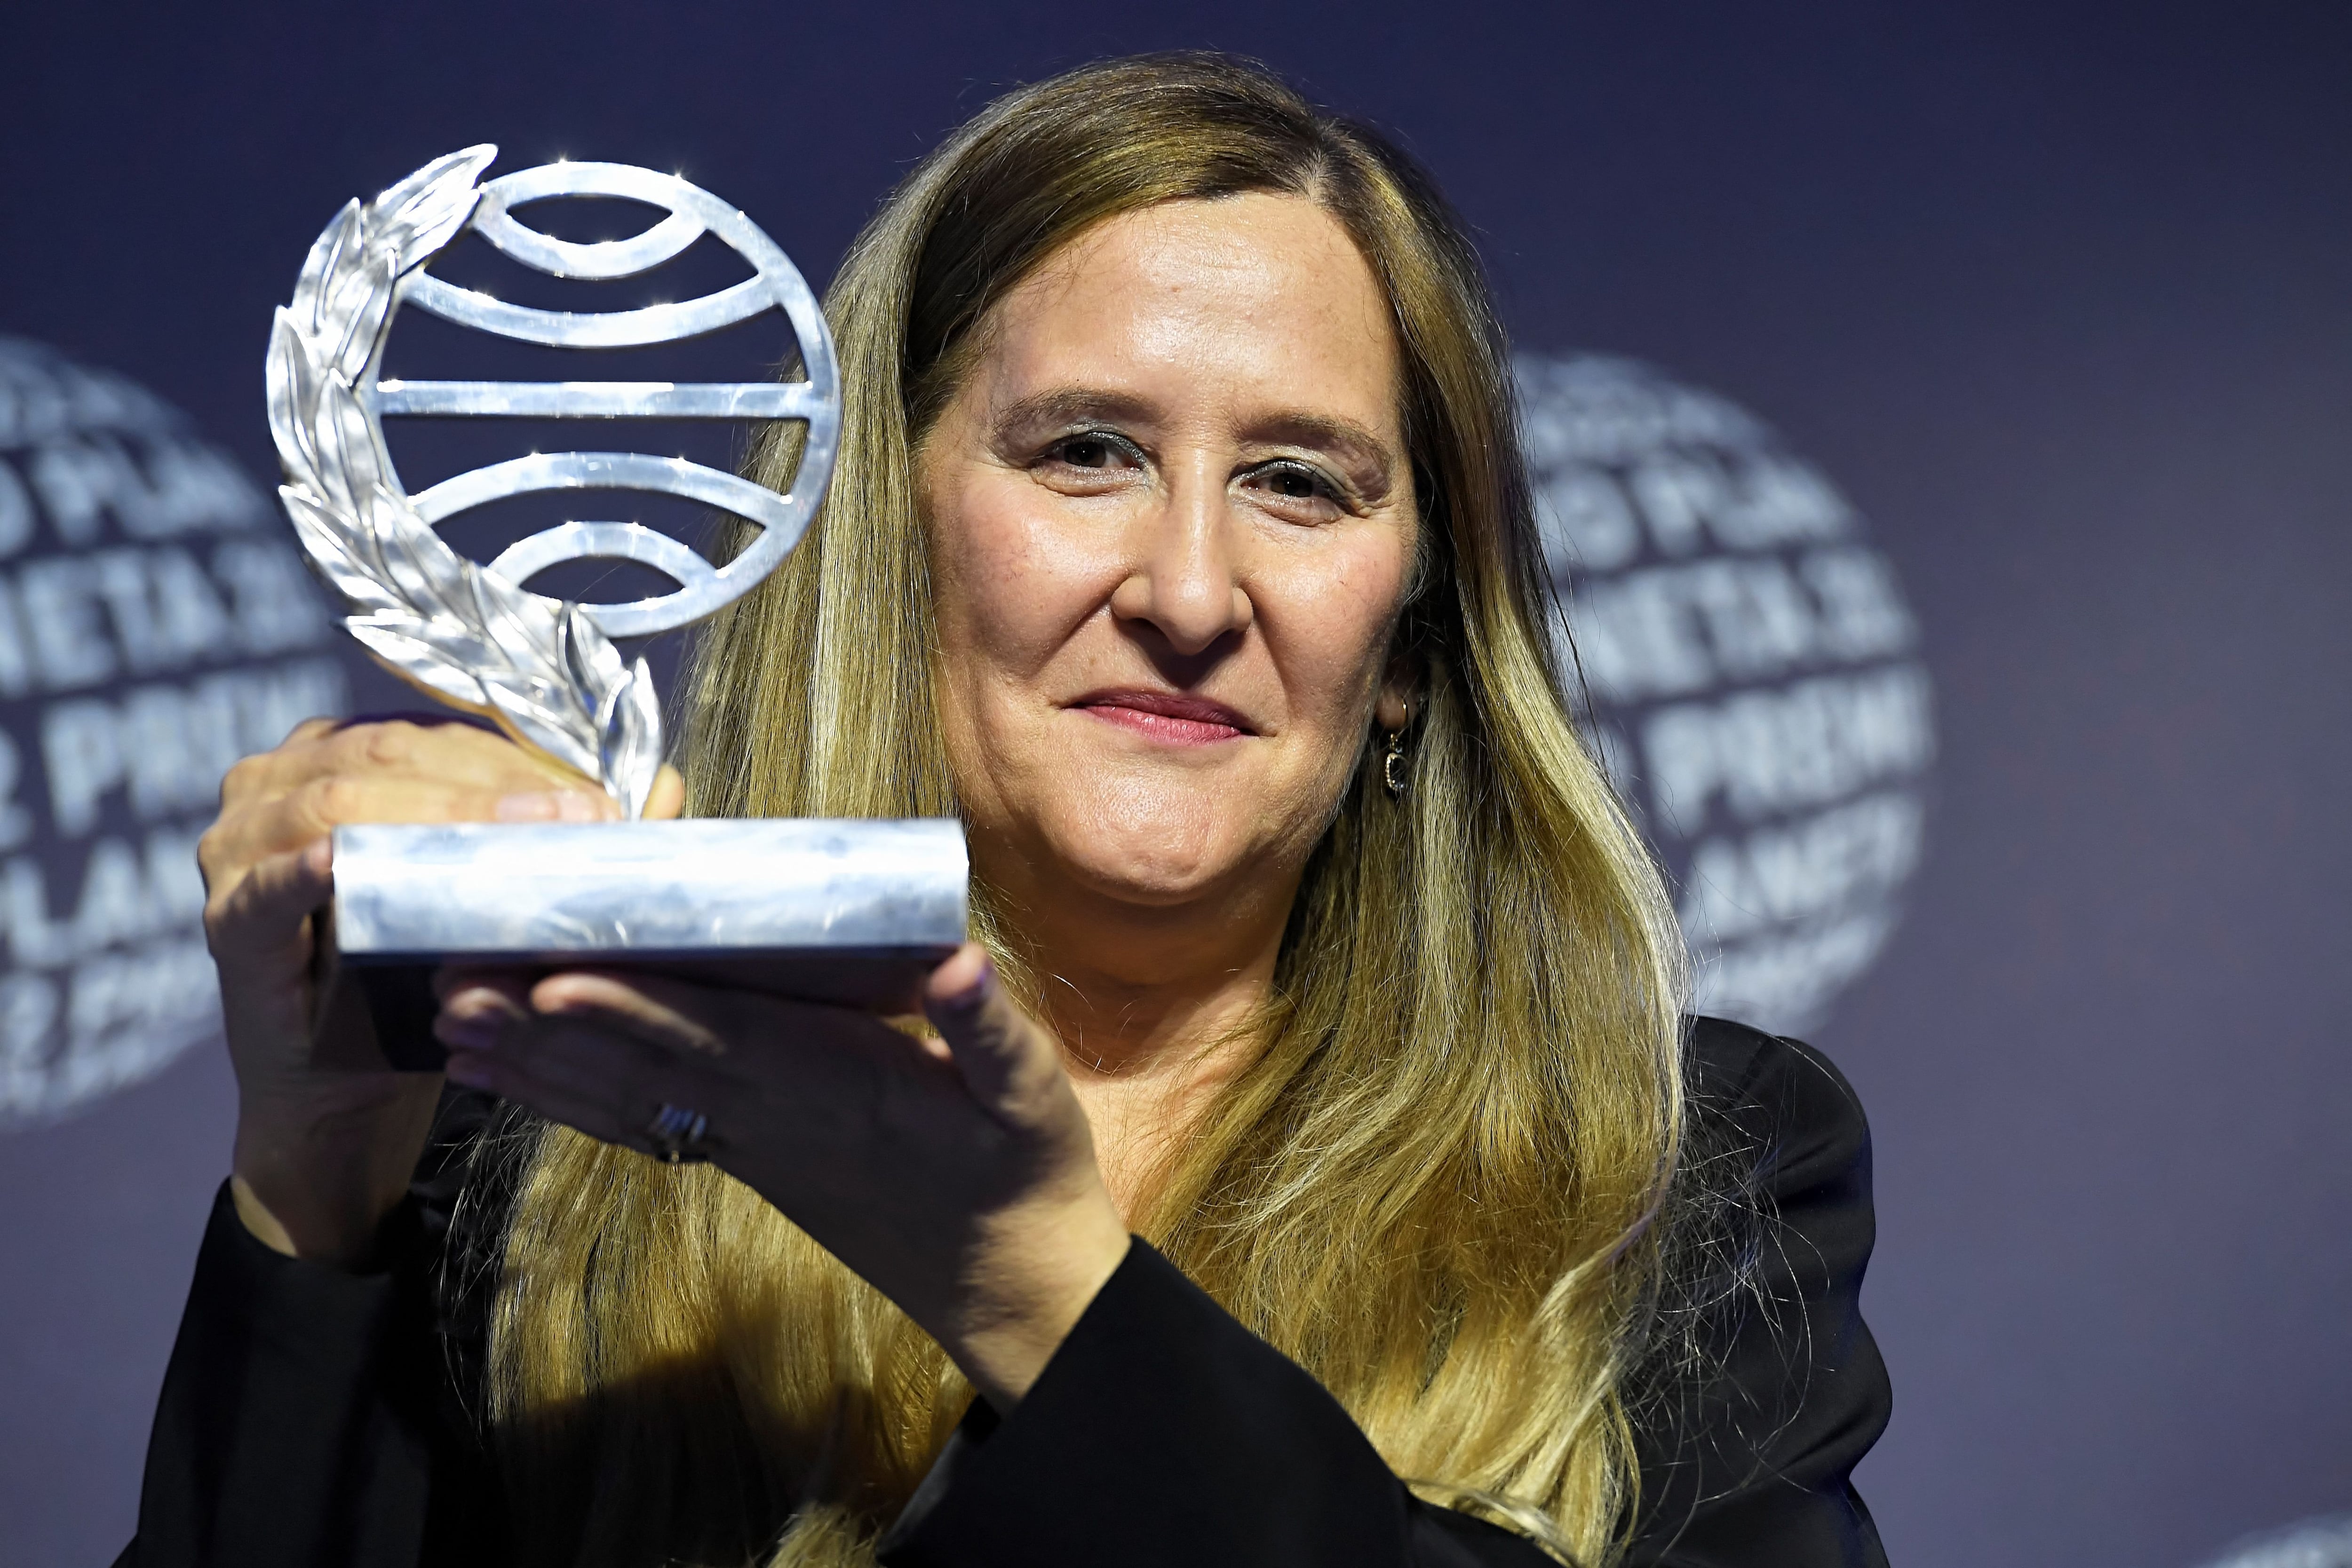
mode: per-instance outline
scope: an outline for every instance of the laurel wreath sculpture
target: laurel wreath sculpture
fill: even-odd
[[[287,478],[279,493],[314,570],[346,602],[345,628],[389,669],[459,708],[492,718],[513,737],[604,785],[634,818],[641,815],[662,757],[660,709],[646,660],[630,664],[579,606],[535,595],[457,553],[438,537],[399,487],[379,429],[360,392],[387,329],[402,279],[448,244],[474,213],[479,177],[497,150],[480,145],[436,160],[365,204],[350,201],[310,249],[289,304],[277,309],[267,365],[269,421]]]

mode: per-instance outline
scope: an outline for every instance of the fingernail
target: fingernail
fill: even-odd
[[[530,1015],[527,1008],[506,992],[492,986],[477,984],[458,984],[442,998],[443,1015],[457,1019],[482,1021],[493,1030],[506,1023],[526,1021]]]
[[[559,805],[559,819],[567,821],[599,821],[615,820],[620,814],[618,804],[610,796],[600,791],[567,791],[562,795]]]
[[[992,958],[983,957],[978,973],[969,984],[957,991],[938,998],[940,1005],[960,1010],[973,1010],[984,1002],[993,989],[995,978]]]
[[[501,797],[494,808],[495,821],[512,822],[555,821],[576,822],[604,821],[617,815],[617,806],[608,796],[597,791],[551,790],[518,792]]]
[[[538,821],[556,820],[559,814],[558,798],[552,791],[510,793],[499,800],[495,809],[495,820],[501,821]]]

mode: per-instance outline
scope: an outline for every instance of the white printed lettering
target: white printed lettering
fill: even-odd
[[[152,934],[155,911],[149,894],[147,877],[133,850],[121,840],[108,837],[98,840],[89,850],[73,924],[76,945],[79,952],[89,953]]]
[[[19,967],[52,967],[70,962],[76,956],[71,928],[52,922],[46,883],[39,863],[29,857],[19,855],[0,867],[0,915],[4,915],[10,952]]]
[[[1578,463],[1559,469],[1536,489],[1537,518],[1551,558],[1567,562],[1571,581],[1580,570],[1609,571],[1623,566],[1641,551],[1641,525],[1619,484],[1604,470]]]
[[[1906,606],[1903,603],[1885,560],[1868,551],[1851,548],[1809,551],[1799,568],[1821,604],[1824,647],[1838,656],[1854,660],[1906,651],[1916,643],[1918,630]]]
[[[231,599],[230,619],[247,653],[264,654],[318,645],[332,631],[308,570],[292,549],[277,541],[233,540],[223,543],[212,558],[213,575]]]
[[[34,685],[34,670],[25,640],[15,586],[4,576],[0,576],[0,696],[17,697],[26,695]]]
[[[1714,835],[1695,847],[1681,916],[1688,928],[1727,941],[1769,926],[1810,917],[1897,885],[1916,869],[1920,851],[1922,808],[1915,796],[1889,791],[1875,793],[1785,827],[1759,829],[1743,839]]]
[[[1746,821],[1837,800],[1882,779],[1916,773],[1931,760],[1933,743],[1926,677],[1916,665],[1901,665],[1855,674],[1813,677],[1783,689],[1739,692],[1715,703],[1680,703],[1652,712],[1643,726],[1643,751],[1652,784],[1665,817],[1685,836],[1700,832],[1719,793],[1736,821]]]
[[[110,501],[116,476],[110,455],[80,442],[68,440],[47,443],[37,451],[28,474],[47,517],[62,543],[80,549],[97,541],[102,508]]]
[[[35,531],[37,517],[33,504],[23,482],[5,458],[0,458],[0,556],[13,555],[29,542]]]
[[[81,699],[51,704],[42,715],[41,734],[51,819],[58,831],[68,838],[90,832],[97,825],[100,800],[123,779],[123,759],[111,705],[100,699]]]
[[[128,688],[119,699],[82,698],[52,703],[42,716],[42,741],[52,820],[59,834],[75,838],[95,831],[108,793],[127,785],[130,810],[141,821],[208,806],[216,800],[220,779],[240,757],[272,747],[305,718],[341,711],[345,685],[340,664],[312,658],[270,668],[221,672],[189,684],[152,683]]]
[[[1723,476],[1713,465],[1687,455],[1665,453],[1644,460],[1633,467],[1626,481],[1661,554],[1677,558],[1690,555],[1701,547],[1703,523],[1723,503],[1725,493]]]
[[[0,850],[13,849],[23,843],[32,833],[34,824],[30,814],[16,799],[16,793],[22,778],[22,754],[14,737],[0,730]]]
[[[114,652],[99,630],[93,600],[94,572],[88,559],[68,557],[40,559],[22,569],[19,584],[24,622],[46,685],[54,690],[68,690],[101,682],[114,674],[118,664]]]

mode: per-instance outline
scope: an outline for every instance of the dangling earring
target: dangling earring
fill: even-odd
[[[1405,790],[1406,758],[1403,726],[1388,733],[1381,768],[1383,782],[1392,798],[1401,800]],[[1411,716],[1408,707],[1404,722],[1409,725]]]

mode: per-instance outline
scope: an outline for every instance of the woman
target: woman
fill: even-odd
[[[1547,619],[1500,340],[1468,242],[1405,161],[1244,65],[1185,56],[1085,68],[997,102],[920,166],[856,245],[828,300],[851,399],[824,518],[776,578],[714,624],[697,653],[684,779],[667,779],[657,812],[962,817],[982,935],[929,978],[928,1028],[622,973],[444,977],[447,1081],[307,1071],[309,919],[331,886],[323,834],[336,821],[576,817],[610,807],[499,739],[461,726],[313,724],[232,774],[203,854],[242,1108],[232,1177],[209,1232],[152,1450],[134,1561],[668,1563],[1807,1563],[1880,1560],[1847,1473],[1885,1420],[1885,1379],[1853,1304],[1870,1235],[1864,1130],[1843,1081],[1804,1048],[1683,1013],[1683,961],[1665,894],[1547,673]],[[709,1165],[677,1164],[666,1105],[707,1115]],[[780,436],[752,467],[779,483],[795,456]]]

